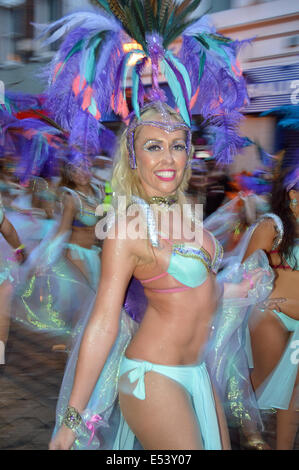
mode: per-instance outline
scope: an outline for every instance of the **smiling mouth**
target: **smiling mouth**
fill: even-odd
[[[155,175],[160,179],[164,181],[170,181],[174,179],[175,179],[176,173],[176,171],[174,170],[162,170],[164,171],[159,171],[155,172]]]

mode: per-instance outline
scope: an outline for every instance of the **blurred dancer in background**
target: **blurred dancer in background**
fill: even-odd
[[[68,233],[67,243],[65,246],[67,249],[66,256],[84,276],[94,291],[96,291],[98,285],[100,273],[100,260],[99,256],[100,250],[99,243],[95,234],[95,227],[100,218],[95,213],[96,209],[103,201],[105,194],[103,187],[92,183],[91,161],[82,155],[78,154],[71,158],[69,158],[65,164],[60,183],[60,190],[63,210],[60,225],[55,237],[63,236]]]
[[[1,307],[0,314],[0,364],[5,364],[5,348],[8,337],[9,331],[11,307],[11,303],[13,287],[13,282],[16,275],[16,262],[23,263],[25,259],[25,254],[24,245],[22,245],[16,230],[6,217],[0,195],[0,230],[1,234],[13,250],[12,259],[4,259],[4,250],[2,250],[0,261],[0,303]]]
[[[95,226],[99,219],[95,214],[96,208],[103,201],[104,195],[100,188],[91,183],[91,163],[88,158],[78,152],[69,156],[62,166],[61,178],[56,197],[60,201],[61,211],[61,216],[56,218],[54,227],[48,231],[44,240],[32,251],[24,269],[22,281],[18,287],[15,297],[16,319],[37,330],[60,333],[66,341],[77,321],[82,301],[94,296],[98,285],[100,273],[100,247],[95,235]]]
[[[269,299],[282,298],[283,302],[278,304],[275,308],[257,309],[250,322],[250,326],[252,353],[252,381],[257,394],[258,404],[261,409],[277,409],[276,449],[292,449],[298,425],[298,420],[296,416],[295,391],[298,384],[298,363],[292,355],[295,346],[299,339],[299,298],[298,294],[299,268],[299,253],[298,249],[299,231],[298,227],[299,213],[299,166],[280,172],[273,184],[271,202],[271,212],[267,214],[252,227],[242,243],[242,249],[244,261],[253,253],[260,249],[266,252],[275,275],[275,284]]]

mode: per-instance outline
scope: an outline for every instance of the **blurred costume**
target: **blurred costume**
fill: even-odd
[[[18,262],[21,258],[24,262],[25,251],[24,253],[24,245],[20,243],[18,235],[15,229],[6,218],[0,195],[0,229],[1,233],[0,244],[0,301],[1,305],[0,318],[0,364],[5,364],[5,348],[9,333],[11,306],[11,295],[13,287],[18,281],[19,275],[19,267]],[[16,247],[17,244],[19,246],[13,250],[12,247]]]
[[[59,227],[59,219],[56,219],[52,228],[48,231],[46,236],[31,253],[21,272],[21,278],[14,296],[15,318],[26,326],[42,331],[57,334],[70,335],[75,327],[82,310],[84,311],[83,300],[94,297],[98,285],[100,274],[100,247],[95,245],[90,249],[68,242],[71,232],[69,231],[57,236],[55,235]],[[76,212],[73,222],[73,227],[95,226],[98,221],[95,211],[96,207],[102,202],[103,196],[96,186],[92,186],[95,197],[86,197],[83,193],[67,188],[60,189],[60,200],[63,208],[65,194],[70,194],[75,202]],[[65,250],[70,250],[71,258],[82,260],[86,269],[87,277],[82,274],[65,255]]]
[[[283,355],[275,368],[270,375],[256,393],[258,404],[260,409],[270,409],[274,408],[283,409],[288,409],[298,371],[298,363],[290,360],[292,353],[292,346],[299,338],[299,321],[274,309],[273,312],[291,334],[287,345]],[[284,234],[284,229],[281,219],[275,214],[268,213],[259,219],[250,229],[242,241],[233,254],[235,258],[242,259],[246,251],[247,247],[254,232],[260,223],[267,218],[271,218],[275,224],[277,236],[272,247],[271,253],[276,253]],[[299,264],[298,237],[296,243],[292,250],[292,254],[285,259],[283,269],[298,269]],[[247,338],[246,348],[251,368],[254,367],[251,350],[250,337],[248,333]],[[272,265],[271,268],[275,269],[283,266]],[[264,314],[262,309],[260,315]]]
[[[72,227],[95,227],[100,218],[96,214],[95,216],[96,208],[103,202],[104,196],[103,192],[99,190],[97,186],[91,184],[94,196],[87,196],[80,192],[66,187],[62,188],[62,192],[71,195],[74,199],[77,210],[75,217],[72,223]],[[65,247],[70,249],[73,258],[78,258],[84,261],[88,275],[88,281],[93,290],[96,292],[98,286],[100,275],[100,265],[99,254],[101,250],[99,246],[94,245],[91,249],[84,248],[76,244],[67,243]]]
[[[4,255],[4,247],[1,247],[0,258],[0,285],[6,280],[13,281],[12,270],[12,269],[14,265],[13,260],[9,261]],[[4,213],[5,215],[4,208],[2,202],[1,195],[0,198],[0,226],[2,225],[4,218]]]

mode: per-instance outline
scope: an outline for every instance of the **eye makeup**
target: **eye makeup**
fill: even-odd
[[[152,152],[157,151],[162,151],[164,150],[164,146],[162,141],[158,140],[148,140],[150,141],[146,141],[142,148],[146,151]],[[181,140],[177,140],[172,143],[170,148],[175,150],[178,151],[185,151],[187,150],[187,146],[185,141],[180,139]]]

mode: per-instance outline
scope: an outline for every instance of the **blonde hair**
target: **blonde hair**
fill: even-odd
[[[115,196],[125,196],[128,206],[132,201],[132,196],[137,196],[149,202],[149,197],[145,192],[137,172],[136,170],[130,167],[129,156],[129,152],[127,146],[127,135],[128,129],[127,127],[121,136],[119,146],[119,154],[114,166],[111,183],[112,189],[115,193]],[[178,202],[179,204],[183,204],[185,200],[184,192],[186,191],[191,174],[191,168],[187,164],[182,181],[177,190]],[[149,106],[141,113],[142,121],[146,121],[153,120],[153,117],[160,113],[159,110],[155,104]],[[163,107],[171,121],[175,121],[181,123],[185,123],[181,117],[176,111],[164,103]],[[190,159],[193,152],[193,147],[191,146],[188,158]],[[135,138],[138,134],[138,126],[135,132]],[[135,117],[135,123],[137,122],[137,118]]]

